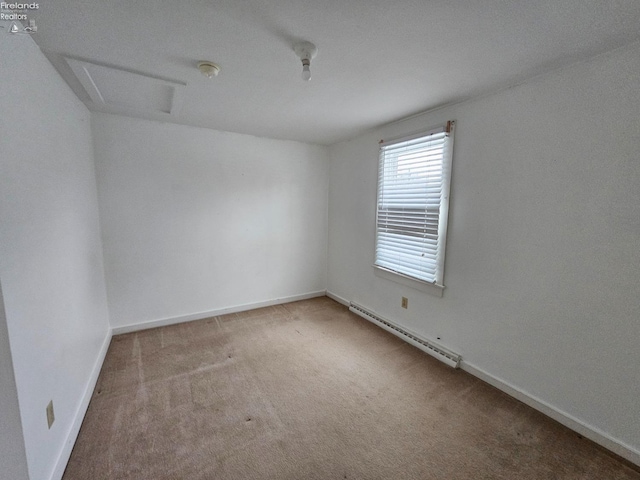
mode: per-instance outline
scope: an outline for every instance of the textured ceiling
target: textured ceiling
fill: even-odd
[[[353,137],[367,129],[426,110],[511,85],[526,78],[640,39],[640,0],[357,0],[249,0],[185,1],[145,0],[108,2],[93,0],[45,0],[34,14],[39,29],[34,39],[89,109],[267,137],[329,144]],[[122,97],[111,103],[95,102],[69,65],[79,61],[93,71],[106,73],[99,80],[110,93],[122,89]],[[320,51],[311,66],[313,78],[309,83],[300,80],[301,65],[293,50],[293,43],[302,39],[314,42]],[[145,101],[126,103],[133,90],[144,97],[140,79],[158,79],[164,85],[154,85],[152,93],[162,105],[173,105],[171,113],[144,107]],[[209,80],[196,70],[198,60],[212,60],[223,67],[219,76]],[[180,102],[159,96],[173,85],[180,85]]]

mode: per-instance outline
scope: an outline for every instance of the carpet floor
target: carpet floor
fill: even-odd
[[[313,299],[113,337],[87,413],[66,470],[63,480],[132,479],[148,480],[208,479],[475,479],[577,479],[640,480],[640,473],[589,441],[463,371],[454,370],[354,314],[345,307],[325,297]]]

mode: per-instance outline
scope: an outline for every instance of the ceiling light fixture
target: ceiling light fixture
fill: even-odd
[[[304,41],[299,43],[294,46],[294,50],[302,62],[303,68],[301,76],[303,80],[308,81],[311,79],[310,64],[311,60],[316,56],[318,49],[314,44],[307,41]]]
[[[208,61],[202,61],[198,63],[198,68],[201,73],[206,77],[211,78],[217,76],[220,71],[220,66],[212,62]]]

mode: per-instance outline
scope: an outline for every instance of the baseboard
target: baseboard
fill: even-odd
[[[50,480],[61,480],[79,432],[93,392],[110,343],[112,335],[114,335],[179,323],[248,310],[318,297],[324,295],[344,305],[348,306],[351,302],[329,291],[318,291],[309,293],[276,299],[268,301],[242,305],[177,317],[163,319],[118,327],[113,328],[108,334],[104,341],[88,382],[80,405],[77,410],[75,418],[57,462]],[[570,429],[621,457],[635,465],[640,467],[640,451],[614,438],[595,427],[591,426],[545,402],[473,365],[463,359],[460,364],[461,369],[476,377],[551,418]]]
[[[240,305],[185,315],[154,320],[121,326],[113,327],[112,330],[113,335],[117,335],[175,324],[198,320],[215,316],[233,313],[286,303],[318,297],[325,296],[326,292],[323,290],[308,293],[273,299],[273,300]]]
[[[455,369],[459,368],[459,364],[461,360],[460,355],[435,342],[416,333],[404,327],[397,323],[383,317],[377,313],[367,308],[352,302],[349,307],[350,311],[403,340],[449,366]]]
[[[460,363],[460,368],[483,381],[497,388],[503,392],[551,418],[575,432],[590,440],[636,466],[640,467],[640,451],[612,437],[608,434],[543,401],[471,364],[463,358]],[[334,293],[326,291],[327,296],[344,305],[349,306],[350,302]]]
[[[66,440],[60,453],[50,480],[61,480],[72,452],[90,402],[103,364],[108,350],[113,331],[109,330],[104,340],[99,352],[98,357],[95,362],[88,382],[86,386],[79,406],[75,414],[75,416]]]
[[[327,290],[326,292],[326,296],[336,301],[337,302],[342,304],[348,307],[351,303],[347,300]]]
[[[512,385],[463,360],[459,367],[465,371],[551,418],[561,424],[619,456],[640,467],[640,452],[632,447],[623,443],[597,428],[587,424],[567,413],[562,411],[542,400]]]

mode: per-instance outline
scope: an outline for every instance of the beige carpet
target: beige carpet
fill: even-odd
[[[485,479],[640,479],[640,474],[585,439],[469,375],[450,368],[350,312],[326,297],[114,337],[63,480],[128,479]]]

